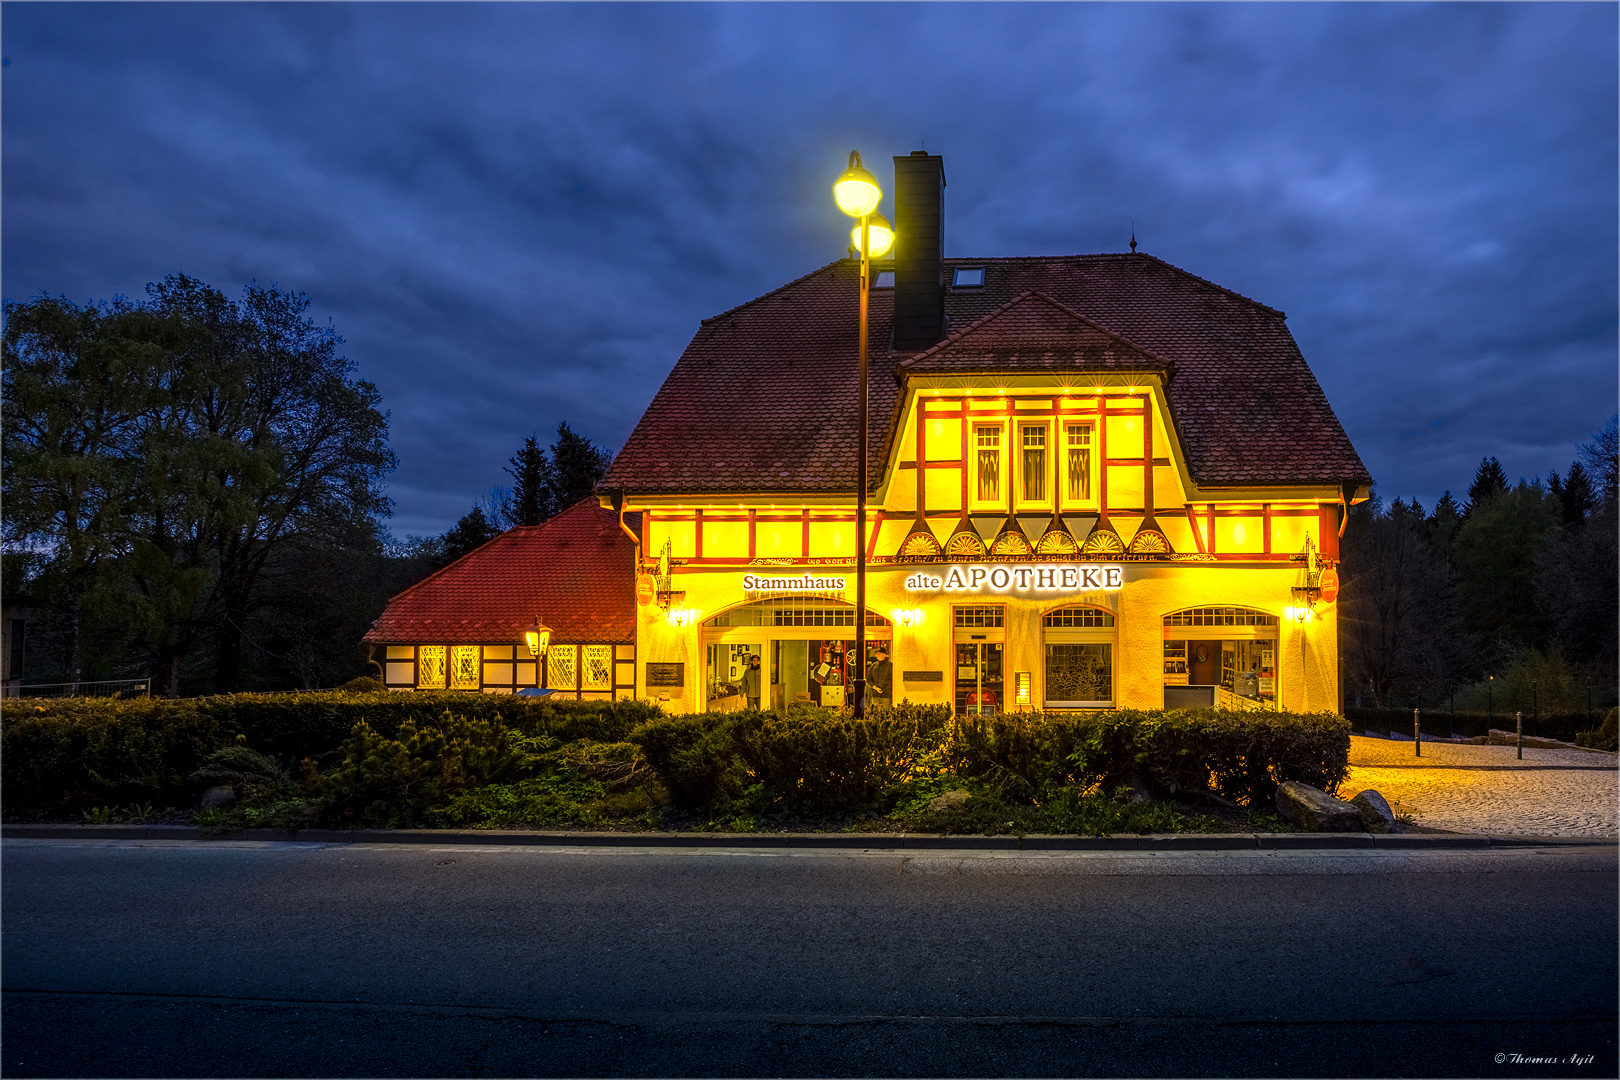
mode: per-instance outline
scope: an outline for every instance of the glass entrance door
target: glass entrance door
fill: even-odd
[[[956,643],[956,673],[955,706],[958,713],[975,713],[987,715],[1001,711],[1004,699],[1003,672],[1003,645],[999,642],[972,641]]]

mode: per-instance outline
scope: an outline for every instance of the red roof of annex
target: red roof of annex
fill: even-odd
[[[362,640],[373,643],[484,644],[521,641],[524,630],[537,619],[552,628],[554,642],[634,642],[634,543],[619,527],[616,515],[590,497],[536,526],[511,528],[393,598]],[[639,514],[627,514],[627,525],[639,529]]]

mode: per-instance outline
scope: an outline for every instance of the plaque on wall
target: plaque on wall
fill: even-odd
[[[651,687],[684,687],[684,662],[662,663],[648,662],[646,666],[646,686]]]
[[[912,682],[943,682],[943,671],[935,670],[930,671],[903,671],[902,676],[903,681]]]

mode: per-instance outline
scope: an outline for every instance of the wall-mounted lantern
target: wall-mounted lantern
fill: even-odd
[[[542,625],[537,620],[524,630],[524,639],[525,645],[531,657],[537,657],[543,654],[548,647],[552,634],[551,628]]]

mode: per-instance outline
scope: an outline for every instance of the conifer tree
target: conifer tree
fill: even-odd
[[[1483,459],[1468,492],[1469,503],[1464,515],[1471,513],[1496,496],[1508,490],[1509,485],[1504,470],[1495,456],[1490,456]]]
[[[514,479],[514,485],[506,504],[506,514],[513,525],[526,526],[538,525],[552,515],[557,509],[553,495],[553,468],[534,436],[526,437],[523,447],[510,461],[508,472]]]

